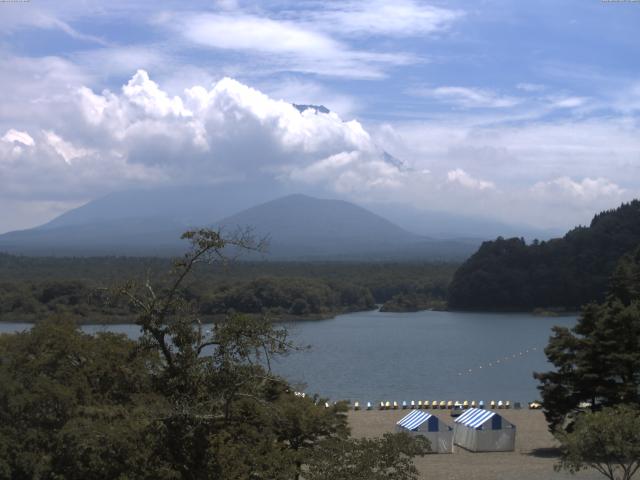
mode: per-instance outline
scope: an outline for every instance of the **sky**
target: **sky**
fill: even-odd
[[[0,233],[40,225],[65,211],[112,192],[125,189],[236,182],[347,200],[370,206],[385,205],[482,217],[541,228],[561,229],[589,221],[594,213],[640,196],[640,2],[599,0],[355,1],[148,1],[0,1]],[[325,105],[331,113],[297,110],[291,103]]]

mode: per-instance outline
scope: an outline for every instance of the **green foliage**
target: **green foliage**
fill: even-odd
[[[456,266],[452,264],[352,263],[236,262],[233,269],[208,269],[203,265],[196,265],[181,285],[181,295],[206,319],[221,318],[231,312],[266,315],[275,320],[302,318],[323,318],[346,312],[367,310],[394,297],[423,298],[442,303],[446,295],[446,288]],[[19,257],[0,254],[0,321],[18,321],[35,322],[52,314],[70,315],[82,323],[117,323],[133,321],[135,313],[126,302],[108,292],[124,278],[138,278],[143,284],[148,277],[158,293],[169,287],[172,278],[165,273],[172,267],[165,259],[123,258],[41,258]]]
[[[640,467],[640,413],[636,407],[621,405],[616,407],[606,408],[599,412],[583,413],[577,417],[573,430],[569,433],[560,433],[557,438],[561,441],[562,457],[556,470],[565,469],[572,473],[576,473],[582,469],[593,468],[611,480],[630,480]]]
[[[571,329],[556,327],[545,351],[550,362],[557,368],[553,371],[534,374],[541,383],[540,388],[546,417],[552,429],[562,426],[572,414],[581,410],[580,403],[590,404],[592,410],[597,410],[604,406],[640,402],[640,298],[637,294],[639,282],[637,273],[640,269],[640,249],[622,258],[613,278],[611,292],[604,303],[586,305],[576,326]]]
[[[309,462],[303,477],[307,480],[411,480],[418,479],[418,472],[413,463],[414,456],[423,456],[430,451],[429,441],[425,437],[419,436],[413,437],[405,433],[386,434],[381,438],[344,439],[334,438],[323,441],[320,446],[314,453]]]
[[[604,301],[608,280],[621,256],[635,248],[640,242],[640,201],[635,200],[614,210],[603,212],[595,216],[589,227],[578,227],[566,234],[563,238],[527,245],[523,238],[502,239],[483,243],[479,250],[462,265],[455,274],[449,289],[448,303],[451,308],[458,309],[491,310],[528,310],[558,307],[574,310],[591,301]]]
[[[118,478],[136,467],[145,468],[145,456],[150,453],[136,447],[150,423],[149,413],[162,406],[162,399],[152,391],[149,373],[157,369],[159,358],[155,352],[138,352],[135,343],[124,336],[106,333],[93,336],[82,334],[73,323],[59,317],[37,325],[29,332],[0,336],[0,433],[0,478],[24,479],[43,478],[90,478],[82,473],[88,469],[93,473],[91,478],[102,479]],[[119,455],[124,448],[139,456],[135,459]]]
[[[384,312],[415,312],[428,309],[437,310],[446,310],[446,302],[440,298],[434,298],[429,294],[425,294],[417,292],[413,292],[411,293],[402,293],[395,295],[391,299],[384,303],[380,310]]]
[[[183,284],[199,263],[225,262],[224,250],[231,246],[241,249],[261,248],[248,236],[224,238],[216,231],[200,230],[184,234],[193,248],[175,264],[171,279],[158,289],[150,282],[129,282],[118,289],[143,331],[139,341],[128,340],[125,336],[101,333],[94,336],[83,334],[71,320],[61,317],[43,321],[27,332],[0,336],[0,480],[45,479],[55,480],[106,479],[132,480],[283,479],[299,478],[307,465],[321,458],[319,451],[331,453],[332,440],[349,446],[349,458],[337,457],[332,461],[359,465],[359,472],[368,467],[372,478],[414,478],[411,457],[423,451],[421,444],[399,437],[362,441],[349,441],[345,406],[342,402],[325,409],[322,399],[296,396],[284,380],[270,373],[270,359],[294,348],[287,340],[287,333],[258,316],[233,315],[205,330]],[[52,289],[51,298],[73,295],[77,285]],[[370,459],[370,449],[385,447],[379,458]]]
[[[261,278],[225,290],[214,296],[202,308],[203,314],[219,314],[232,310],[245,313],[263,313],[277,317],[289,315],[329,314],[353,310],[365,310],[374,308],[375,304],[371,293],[365,288],[353,285],[334,282],[328,282],[316,279],[294,278]]]

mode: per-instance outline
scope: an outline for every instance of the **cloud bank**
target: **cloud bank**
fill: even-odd
[[[602,122],[588,119],[574,119],[542,124],[495,125],[473,116],[367,126],[355,120],[344,120],[334,112],[320,113],[311,108],[301,112],[288,101],[277,99],[227,76],[209,85],[193,85],[171,94],[144,70],[138,70],[117,90],[96,91],[87,86],[93,81],[71,64],[52,57],[39,60],[16,60],[26,72],[45,67],[45,73],[22,88],[40,94],[27,102],[10,100],[2,106],[6,113],[0,125],[0,200],[19,215],[31,208],[30,222],[47,219],[65,209],[117,189],[154,185],[201,184],[248,180],[326,196],[338,196],[367,204],[393,203],[427,209],[496,217],[506,221],[556,227],[587,220],[594,212],[633,197],[639,192],[624,185],[624,178],[640,146],[635,123],[623,120]],[[466,96],[482,103],[500,101],[486,93],[485,97]],[[612,167],[617,165],[620,176],[611,176]],[[388,152],[402,161],[395,162]],[[470,93],[457,90],[455,95]]]

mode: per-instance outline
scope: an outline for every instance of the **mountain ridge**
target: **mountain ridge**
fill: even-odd
[[[253,227],[259,236],[271,236],[271,248],[266,258],[282,260],[310,260],[349,259],[365,260],[426,258],[435,259],[461,259],[470,254],[477,244],[472,241],[452,242],[431,239],[408,231],[367,209],[343,200],[317,198],[301,194],[291,194],[244,208],[228,215],[222,215],[240,205],[234,201],[214,203],[205,188],[187,196],[177,205],[171,204],[171,196],[164,198],[158,193],[152,193],[151,201],[145,197],[145,192],[137,192],[115,197],[122,210],[119,215],[110,210],[114,197],[106,197],[69,212],[40,227],[0,235],[0,251],[17,254],[66,256],[122,255],[131,256],[173,256],[183,253],[185,246],[180,239],[181,233],[190,228],[206,226],[230,229]],[[218,193],[226,199],[227,188]],[[187,211],[191,216],[181,216],[180,211]],[[238,191],[235,196],[242,197],[244,192]],[[188,208],[195,204],[197,208]]]

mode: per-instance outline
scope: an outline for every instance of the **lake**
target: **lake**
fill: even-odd
[[[371,311],[341,315],[329,320],[288,322],[284,323],[297,345],[312,345],[309,350],[293,353],[275,362],[272,368],[295,384],[305,384],[304,392],[320,394],[333,400],[344,399],[378,402],[382,400],[500,400],[527,402],[539,398],[532,372],[550,369],[543,351],[554,325],[573,326],[577,317],[548,318],[524,314],[511,314],[448,312],[386,313]],[[135,338],[139,333],[136,325],[115,325],[105,326],[89,325],[82,328],[89,333],[104,330],[121,332]],[[26,324],[0,323],[0,333],[29,328]]]

